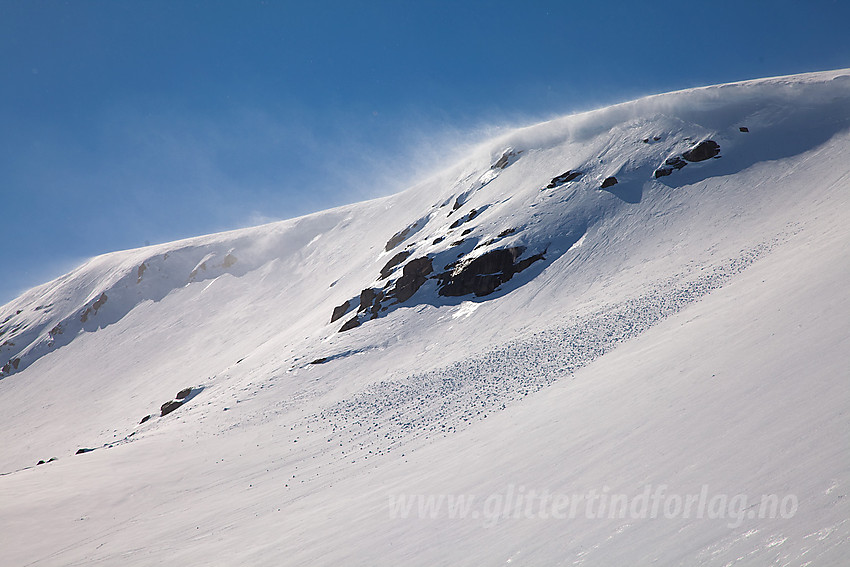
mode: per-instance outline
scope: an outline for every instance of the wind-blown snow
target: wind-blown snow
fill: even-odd
[[[10,565],[130,564],[490,564],[839,565],[847,554],[850,468],[846,455],[850,302],[845,283],[850,275],[850,70],[742,82],[660,95],[524,128],[489,143],[402,194],[259,227],[100,256],[0,308],[0,447],[0,548]],[[799,506],[791,517],[578,517],[562,520],[521,513],[496,518],[479,506],[463,518],[443,510],[433,518],[392,514],[401,497],[472,495],[480,503],[518,491],[622,494],[633,501],[649,486],[682,496],[709,489],[712,495],[792,495]],[[160,406],[185,388],[193,388],[182,406],[160,418]],[[479,293],[446,294],[446,281],[475,282]],[[711,140],[720,154],[697,161],[694,148]],[[407,268],[420,258],[434,269],[417,280]],[[362,290],[382,295],[360,311]],[[490,267],[511,249],[514,264]],[[358,325],[339,331],[354,316]]]

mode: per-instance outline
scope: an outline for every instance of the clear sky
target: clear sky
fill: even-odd
[[[0,259],[0,305],[23,290],[57,276],[94,255],[285,218],[398,191],[417,178],[448,164],[460,148],[508,126],[517,126],[659,92],[751,78],[850,67],[850,3],[842,0],[757,1],[483,1],[162,1],[80,0],[74,1],[0,0],[0,204],[2,208]]]

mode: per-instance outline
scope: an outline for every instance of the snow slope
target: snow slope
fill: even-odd
[[[401,194],[273,224],[102,256],[0,308],[0,416],[0,548],[8,565],[139,564],[486,564],[839,565],[847,554],[850,468],[847,450],[850,352],[848,321],[850,146],[850,69],[722,85],[659,95],[514,131]],[[530,493],[623,495],[630,503],[661,486],[667,495],[746,496],[751,504],[768,494],[797,504],[787,517],[759,517],[755,508],[725,508],[726,516],[588,514],[585,507],[566,520],[539,512]],[[466,517],[448,510],[399,512],[400,498],[472,498]],[[159,406],[191,387],[186,403],[162,417]],[[497,517],[488,506],[509,500],[516,505]]]

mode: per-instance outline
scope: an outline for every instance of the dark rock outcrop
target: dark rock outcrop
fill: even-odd
[[[655,170],[654,174],[655,178],[659,178],[663,176],[668,176],[675,170],[681,169],[687,165],[687,163],[681,156],[676,156],[667,159],[662,166]]]
[[[742,126],[743,127],[739,127],[739,131],[743,133],[748,133],[749,131],[748,127]]]
[[[360,326],[360,322],[355,314],[355,316],[349,320],[340,328],[338,332],[344,332]]]
[[[165,403],[161,405],[161,417],[162,417],[174,411],[184,404],[182,401],[172,400]]]
[[[411,251],[402,251],[393,256],[385,265],[380,272],[380,279],[384,279],[388,277],[392,272],[395,267],[400,264],[411,255]]]
[[[582,175],[582,172],[569,170],[555,177],[554,177],[546,187],[548,189],[555,188],[559,186],[573,180]]]
[[[150,414],[145,416],[140,420],[139,424],[142,424],[148,421],[152,416]]]
[[[343,304],[334,308],[330,322],[332,323],[339,319],[343,316],[349,311],[350,307],[350,301],[346,300]]]
[[[503,153],[499,159],[491,166],[491,169],[504,169],[512,162],[512,158],[517,157],[522,151],[517,152],[512,149],[506,149]]]
[[[96,449],[90,448],[81,448],[77,450],[75,454],[77,455],[86,453],[94,451]]]
[[[357,313],[369,310],[375,314],[380,306],[380,302],[384,296],[384,292],[371,288],[367,288],[362,291],[360,297],[360,305]]]
[[[720,146],[715,142],[711,140],[706,140],[701,142],[691,149],[683,152],[682,157],[686,160],[692,162],[698,162],[713,158],[720,153]]]
[[[175,398],[179,400],[182,400],[189,396],[189,395],[192,391],[191,387],[180,390],[176,395]]]
[[[334,307],[334,311],[331,315],[331,323],[332,323],[341,317],[346,314],[351,307],[351,302],[347,300],[342,305],[338,305]]]
[[[315,359],[308,364],[315,365],[322,364],[328,361],[330,359],[327,357],[322,357]]]
[[[617,178],[616,177],[610,176],[612,177],[607,177],[602,183],[600,188],[605,189],[612,186],[617,184],[618,182]]]
[[[491,294],[503,283],[508,281],[517,273],[521,272],[534,262],[544,258],[543,254],[538,254],[521,261],[517,261],[524,251],[523,247],[514,247],[504,249],[492,250],[456,268],[438,275],[440,285],[438,293],[443,296],[460,296],[474,293],[477,297]]]
[[[472,209],[469,213],[458,219],[452,223],[449,228],[452,229],[456,228],[462,224],[466,222],[475,218],[478,213],[478,209]]]
[[[389,293],[400,303],[407,301],[427,280],[426,276],[433,272],[432,261],[428,256],[414,259],[409,262],[404,266],[402,276],[396,281],[394,289]]]

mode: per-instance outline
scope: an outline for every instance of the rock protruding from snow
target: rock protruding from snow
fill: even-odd
[[[184,404],[183,402],[178,400],[171,400],[161,405],[161,418],[168,414],[174,411]]]
[[[411,255],[411,251],[401,251],[392,257],[383,267],[380,272],[380,279],[385,279],[390,276],[394,268],[400,264],[405,260]]]
[[[618,182],[617,178],[613,176],[611,176],[604,179],[601,185],[602,190],[617,184]]]
[[[344,303],[334,308],[330,322],[333,323],[339,319],[349,311],[350,307],[350,301],[346,300]]]
[[[501,284],[508,281],[517,273],[521,272],[536,261],[544,258],[543,254],[537,254],[521,261],[517,261],[525,250],[522,246],[492,250],[438,276],[441,283],[438,293],[443,296],[461,296],[471,294],[478,296],[484,296],[494,292]]]
[[[421,257],[412,260],[404,266],[402,276],[396,281],[394,289],[388,295],[393,296],[400,304],[411,298],[426,281],[426,277],[433,272],[432,262],[429,257]]]
[[[690,162],[694,163],[704,161],[718,156],[720,152],[720,148],[719,144],[712,140],[704,140],[692,148],[678,155],[666,159],[664,163],[654,171],[654,178],[658,178],[670,175],[674,171],[684,168]]]
[[[690,162],[699,162],[707,160],[717,156],[720,152],[720,146],[712,140],[706,140],[701,142],[693,148],[684,152],[682,155],[684,159]]]
[[[581,171],[569,170],[553,178],[550,182],[545,188],[549,189],[555,188],[568,182],[572,181],[582,175]]]
[[[491,167],[491,169],[504,169],[507,167],[517,159],[522,150],[516,151],[512,148],[508,148],[503,152],[501,156]]]

